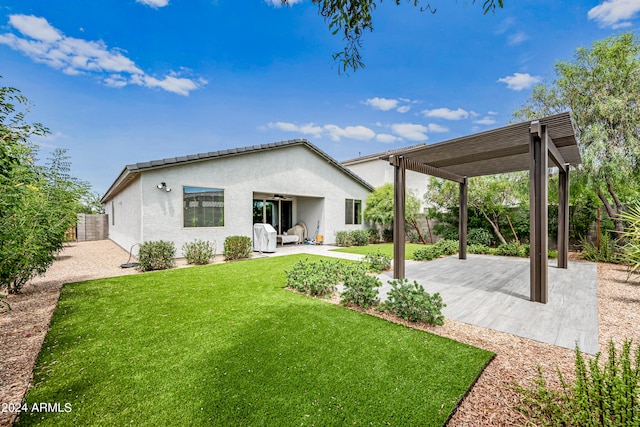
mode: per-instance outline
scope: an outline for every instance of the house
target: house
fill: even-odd
[[[109,238],[127,250],[138,243],[160,240],[173,241],[180,257],[182,245],[195,239],[215,241],[218,253],[222,252],[225,238],[234,235],[253,236],[253,223],[270,223],[280,236],[300,221],[306,224],[310,240],[316,234],[323,235],[325,243],[334,243],[336,231],[363,229],[362,213],[367,196],[373,189],[371,185],[305,139],[297,139],[281,142],[159,160],[127,165],[107,191],[101,201],[109,218]]]
[[[361,177],[375,188],[379,187],[387,183],[394,184],[394,169],[387,160],[382,160],[395,152],[408,152],[426,147],[426,144],[422,143],[407,147],[359,157],[341,162],[342,165],[354,173]],[[427,206],[423,197],[429,186],[429,176],[409,170],[406,170],[406,190],[412,194],[420,201],[421,211],[423,213]]]

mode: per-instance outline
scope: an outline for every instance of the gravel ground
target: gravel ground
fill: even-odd
[[[32,370],[48,328],[62,285],[71,282],[137,273],[136,269],[122,269],[118,266],[127,261],[128,253],[110,241],[72,243],[67,246],[46,274],[31,281],[19,295],[10,295],[8,299],[12,309],[0,308],[0,352],[2,356],[0,368],[0,404],[21,402],[32,378]],[[573,368],[573,351],[507,334],[447,319],[442,327],[417,326],[422,329],[495,352],[496,356],[484,371],[451,420],[449,426],[497,426],[526,424],[526,420],[515,408],[519,403],[518,395],[513,389],[514,381],[525,385],[535,378],[539,364],[552,383],[556,376],[556,366],[571,378]],[[637,326],[639,320],[640,286],[637,281],[627,281],[626,267],[600,263],[598,267],[599,327],[599,342],[602,350],[610,340],[620,344],[626,337],[640,343],[640,330]],[[9,426],[13,421],[12,414],[0,413],[0,426]],[[186,264],[181,260],[179,267]]]

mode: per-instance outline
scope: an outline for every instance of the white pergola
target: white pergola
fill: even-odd
[[[529,170],[530,180],[530,300],[546,304],[548,297],[548,177],[549,159],[559,171],[558,232],[558,268],[568,268],[569,200],[569,166],[582,163],[571,117],[568,112],[516,124],[419,148],[412,148],[383,157],[395,168],[394,189],[394,278],[405,278],[405,270],[404,235],[405,201],[405,170],[410,170],[457,182],[460,186],[459,231],[459,259],[466,259],[467,233],[467,189],[469,177],[491,175],[510,172]]]

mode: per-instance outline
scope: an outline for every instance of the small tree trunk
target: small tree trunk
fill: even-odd
[[[519,246],[520,242],[519,239],[511,222],[510,219],[509,215],[507,213],[506,217],[507,219],[512,232],[515,239]]]
[[[616,209],[613,207],[607,198],[598,187],[595,191],[602,202],[609,217],[613,222],[614,224],[615,231],[617,235],[616,242],[619,245],[623,245],[625,240],[623,235],[624,231],[624,222],[618,218],[618,214],[622,212],[623,206],[614,190],[610,184],[608,184],[608,190],[614,199]]]
[[[409,221],[408,221],[411,226],[415,229],[420,239],[423,244],[428,244],[423,236],[418,224],[417,225],[417,220],[413,219],[415,220]]]
[[[485,210],[480,210],[480,211],[488,222],[489,222],[496,236],[501,243],[501,244],[505,244],[507,243],[500,231],[499,228],[495,222],[491,220],[488,216],[484,211]]]
[[[429,235],[429,243],[432,244],[433,244],[433,237],[430,225],[428,216],[426,215],[425,214],[425,218]]]

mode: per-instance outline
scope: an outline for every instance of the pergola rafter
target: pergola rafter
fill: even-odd
[[[547,303],[548,270],[547,256],[548,248],[548,176],[549,158],[559,170],[558,268],[568,268],[569,166],[582,163],[570,113],[563,113],[534,121],[521,123],[416,149],[397,151],[385,158],[395,167],[394,190],[394,278],[404,278],[404,241],[397,237],[404,235],[406,169],[457,182],[460,186],[459,249],[459,259],[466,259],[467,227],[467,195],[468,177],[489,175],[526,170],[530,172],[530,223],[531,301]]]

